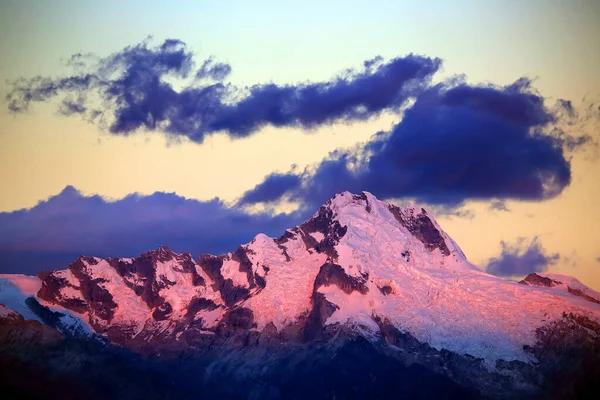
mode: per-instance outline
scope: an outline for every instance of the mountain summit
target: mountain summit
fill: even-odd
[[[451,397],[520,397],[541,395],[565,367],[573,384],[565,393],[565,397],[588,384],[599,370],[600,328],[600,295],[569,276],[534,273],[519,283],[498,278],[469,263],[459,247],[424,209],[413,206],[402,208],[379,200],[369,193],[353,194],[344,192],[330,199],[309,220],[274,239],[261,234],[231,253],[219,256],[204,254],[196,260],[189,254],[176,254],[164,246],[135,258],[113,258],[79,257],[67,269],[40,273],[37,278],[6,274],[0,278],[0,302],[28,318],[52,325],[69,337],[85,337],[152,357],[178,357],[184,353],[203,360],[204,376],[202,390],[229,396],[231,388],[210,386],[220,379],[233,379],[236,383],[259,381],[265,383],[251,388],[252,397],[263,398],[318,396],[329,393],[371,396],[374,385],[380,389],[399,384],[406,389],[419,380],[414,377],[437,377],[439,385],[421,389],[425,397],[437,395],[439,389]],[[285,381],[285,374],[307,377],[321,368],[330,372],[333,381],[310,388],[284,390],[273,383],[274,375]],[[357,374],[373,374],[380,374],[360,387],[351,389],[334,386]],[[336,356],[363,364],[331,372]],[[404,379],[396,376],[404,368]]]

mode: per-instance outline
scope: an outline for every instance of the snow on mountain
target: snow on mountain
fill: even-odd
[[[0,303],[6,298],[14,299],[8,306],[28,317],[31,312],[21,305],[25,297],[32,295],[44,306],[66,310],[88,323],[96,332],[114,342],[135,348],[164,340],[185,345],[196,344],[203,337],[221,335],[237,330],[267,332],[287,340],[310,339],[315,332],[339,325],[349,327],[374,340],[380,333],[382,321],[434,348],[483,358],[491,368],[497,359],[532,362],[532,355],[523,349],[536,345],[538,328],[562,319],[566,312],[600,322],[600,295],[573,278],[549,274],[541,274],[518,283],[495,277],[468,262],[461,250],[425,210],[414,206],[403,208],[380,201],[366,191],[357,196],[345,191],[331,199],[302,225],[289,229],[278,239],[261,234],[235,251],[221,256],[202,255],[195,262],[189,254],[176,254],[163,247],[132,259],[104,259],[80,256],[67,270],[41,273],[38,277],[2,276],[0,280]],[[13,287],[21,288],[15,295]]]
[[[41,286],[41,281],[36,277],[29,276],[18,274],[0,274],[0,303],[7,307],[16,311],[22,315],[25,319],[41,321],[40,317],[35,314],[25,303],[27,297],[35,295],[39,290]]]
[[[313,285],[320,268],[325,262],[327,258],[325,254],[307,250],[301,235],[295,234],[293,238],[288,239],[284,242],[275,240],[260,233],[245,248],[249,259],[256,268],[256,273],[262,276],[266,283],[264,288],[244,302],[244,307],[250,308],[254,314],[254,320],[259,330],[264,329],[267,324],[272,323],[279,331],[287,325],[294,323],[303,312],[308,312],[311,307],[311,296],[313,292]]]
[[[567,275],[554,273],[534,273],[529,275],[518,283],[529,285],[553,288],[567,292],[573,295],[581,297],[588,301],[595,303],[600,304],[600,293],[588,287],[575,278]]]

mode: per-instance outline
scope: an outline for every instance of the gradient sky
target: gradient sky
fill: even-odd
[[[273,83],[281,85],[325,81],[378,55],[387,60],[412,53],[443,59],[443,69],[434,76],[435,83],[456,75],[465,75],[469,84],[507,85],[522,77],[528,77],[550,107],[557,99],[570,100],[583,117],[586,106],[596,107],[600,88],[600,3],[593,1],[433,1],[415,2],[303,1],[299,2],[251,1],[206,2],[110,1],[0,1],[0,92],[3,98],[11,91],[10,81],[37,76],[60,77],[70,73],[64,62],[74,53],[93,53],[103,58],[152,35],[155,46],[170,38],[182,40],[198,56],[198,62],[210,56],[233,67],[227,82],[239,86]],[[221,133],[206,137],[201,144],[185,138],[169,139],[161,132],[140,130],[128,135],[114,135],[79,118],[59,115],[53,102],[33,104],[25,113],[11,114],[5,104],[0,109],[0,210],[6,218],[17,209],[29,208],[59,193],[70,184],[84,196],[99,195],[106,200],[117,200],[133,193],[148,195],[158,191],[206,202],[218,196],[228,208],[272,172],[287,172],[295,164],[297,171],[320,162],[329,152],[367,142],[376,131],[389,130],[402,116],[389,112],[361,122],[325,124],[309,131],[295,127],[265,127],[249,138],[233,139]],[[483,265],[506,254],[520,254],[526,263],[529,248],[549,270],[575,276],[593,288],[600,289],[600,208],[596,205],[600,194],[600,164],[595,147],[591,145],[570,154],[572,181],[556,198],[534,201],[508,200],[502,204],[510,211],[490,209],[493,199],[467,201],[459,207],[460,214],[447,214],[434,207],[439,223],[459,244],[473,263]],[[576,136],[589,134],[592,142],[598,139],[597,118],[580,118],[564,129]],[[200,244],[190,252],[211,251]],[[0,241],[0,251],[10,249]],[[290,210],[281,204],[277,210]]]

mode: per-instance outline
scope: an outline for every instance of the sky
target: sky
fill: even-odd
[[[600,5],[593,1],[422,1],[289,1],[168,2],[148,1],[0,1],[0,198],[0,272],[35,273],[45,268],[65,268],[75,255],[132,256],[162,244],[195,255],[231,251],[261,231],[275,237],[307,218],[335,192],[368,190],[379,198],[401,203],[415,202],[428,208],[472,262],[509,279],[544,270],[572,275],[593,288],[600,289],[600,212],[596,199],[600,197],[598,149]]]

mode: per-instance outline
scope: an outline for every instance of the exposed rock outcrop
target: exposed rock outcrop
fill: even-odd
[[[531,285],[537,286],[548,287],[553,287],[561,283],[561,282],[545,277],[539,275],[535,273],[532,273],[518,283],[522,284]]]
[[[435,249],[439,249],[442,254],[446,256],[450,255],[450,252],[444,239],[427,214],[426,210],[422,208],[418,214],[411,209],[404,211],[397,206],[390,204],[388,207],[398,222],[407,229],[412,234],[423,243],[427,250],[432,251]]]
[[[331,263],[326,263],[321,266],[319,273],[315,279],[314,286],[315,292],[319,287],[324,286],[335,285],[348,294],[356,291],[362,294],[366,294],[369,290],[366,284],[368,278],[368,274],[364,274],[360,279],[347,275],[344,269],[339,265]]]

